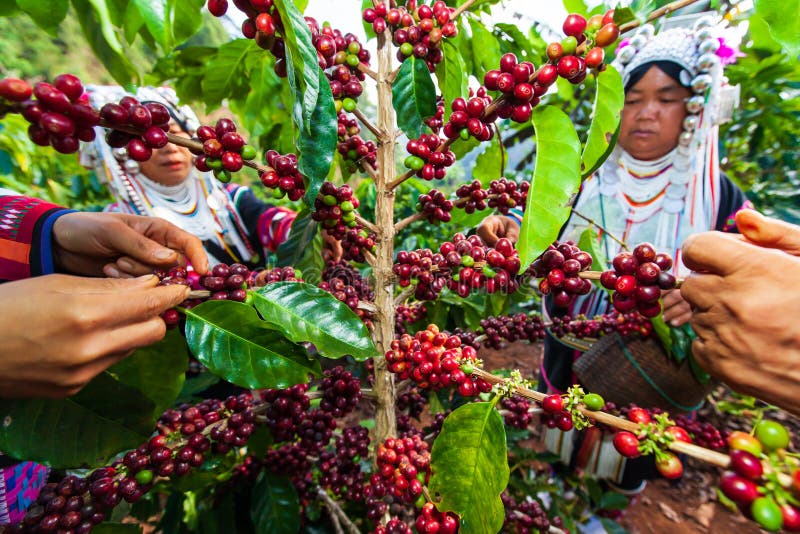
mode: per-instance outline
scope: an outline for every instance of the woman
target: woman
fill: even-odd
[[[193,166],[193,156],[188,149],[168,143],[164,148],[155,150],[151,159],[140,163],[128,159],[125,149],[113,149],[105,141],[105,131],[99,131],[96,140],[82,151],[82,162],[87,166],[95,168],[99,176],[105,177],[117,201],[106,210],[163,218],[202,239],[212,265],[219,263],[243,263],[251,268],[264,267],[269,252],[274,252],[287,237],[296,213],[288,209],[269,205],[258,199],[249,188],[233,184],[223,184],[210,173],[202,173]],[[170,133],[190,137],[200,125],[196,116],[188,106],[179,106],[175,92],[168,88],[142,87],[135,95],[142,102],[158,102],[165,105],[172,116]],[[117,101],[126,94],[120,87],[88,86],[90,100],[96,109],[108,102]],[[124,258],[119,268],[124,272],[135,270],[135,266],[126,264]]]
[[[625,93],[618,143],[612,154],[599,171],[584,183],[574,206],[578,213],[601,224],[609,233],[632,245],[644,242],[653,243],[658,251],[670,253],[675,260],[674,275],[687,275],[680,251],[681,244],[690,234],[709,230],[734,231],[733,214],[748,204],[743,193],[719,171],[717,125],[726,115],[723,105],[732,100],[727,89],[723,89],[722,63],[715,52],[721,45],[707,19],[700,19],[693,29],[677,28],[664,31],[654,37],[652,27],[644,26],[630,41],[621,43],[614,65],[622,75]],[[573,361],[582,354],[549,336],[545,341],[545,355],[541,369],[540,389],[561,394],[577,380],[572,371]],[[597,290],[575,300],[568,310],[555,309],[550,298],[545,301],[545,314],[596,315],[610,311],[609,295],[606,291]],[[516,219],[493,216],[484,221],[477,232],[490,243],[502,236],[517,236],[520,213]],[[691,309],[676,290],[664,295],[664,319],[674,326],[682,325],[691,318]],[[572,214],[558,240],[577,240],[589,225],[584,219]],[[610,260],[620,251],[620,244],[601,233],[601,246]]]

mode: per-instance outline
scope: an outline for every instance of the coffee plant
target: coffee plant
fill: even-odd
[[[68,400],[0,400],[0,451],[13,458],[39,461],[59,470],[11,532],[88,532],[105,528],[129,531],[119,520],[125,513],[146,522],[161,509],[158,526],[165,531],[202,530],[201,523],[249,532],[295,532],[325,523],[337,532],[422,533],[554,532],[576,530],[575,521],[537,493],[510,483],[509,449],[518,433],[538,424],[564,431],[600,427],[615,434],[613,444],[623,457],[653,455],[659,472],[669,480],[682,476],[684,454],[729,469],[720,480],[721,494],[769,530],[800,528],[798,461],[785,451],[790,439],[783,425],[760,419],[751,434],[733,433],[726,439],[710,424],[641,407],[618,407],[575,385],[566,395],[542,395],[517,370],[503,375],[484,368],[478,349],[554,336],[590,343],[605,335],[650,336],[658,326],[661,293],[680,284],[669,272],[673,260],[644,242],[614,258],[608,271],[596,251],[556,239],[583,179],[597,169],[611,152],[623,102],[621,77],[607,62],[619,37],[642,23],[632,8],[611,9],[588,17],[573,13],[563,22],[563,37],[540,50],[501,54],[499,43],[477,16],[495,2],[364,1],[362,16],[378,43],[374,56],[356,37],[305,16],[292,0],[209,0],[204,9],[217,18],[235,12],[244,39],[234,46],[272,70],[260,74],[286,80],[296,152],[248,142],[230,118],[199,127],[192,140],[169,133],[167,108],[126,97],[94,110],[85,98],[82,81],[70,74],[32,84],[11,77],[0,80],[0,115],[22,115],[31,141],[69,155],[104,128],[107,142],[140,162],[170,142],[194,152],[196,168],[226,182],[252,168],[271,197],[305,203],[286,248],[307,264],[318,228],[341,242],[345,259],[315,271],[291,264],[255,272],[242,265],[216,265],[206,277],[182,268],[157,273],[162,283],[191,286],[191,298],[162,316],[171,330],[162,342],[121,361]],[[512,294],[533,286],[563,307],[596,284],[613,292],[614,312],[601,316],[548,318],[524,313],[486,316],[477,328],[449,331],[427,321],[428,308],[439,299]],[[502,238],[493,247],[456,229],[435,246],[396,250],[399,234],[409,227],[444,224],[489,209],[505,214],[523,209],[518,243]],[[531,179],[517,182],[505,176],[499,122],[533,125],[536,139],[536,165]],[[187,1],[169,4],[170,13],[141,12],[141,32],[165,50],[177,44],[199,7]],[[569,115],[548,103],[548,92],[556,83],[595,88],[592,122],[582,143]],[[471,179],[448,195],[445,179],[459,158],[482,142],[501,161],[488,180]],[[329,180],[332,169],[360,175],[373,189],[369,200],[362,187]],[[418,190],[414,212],[396,221],[396,197]],[[366,83],[376,86],[377,109],[372,118],[362,99]],[[653,21],[693,1],[680,0],[643,16]],[[193,12],[184,26],[158,18],[182,16],[177,6]],[[420,422],[425,406],[438,406],[429,427]],[[46,24],[40,8],[21,8]],[[469,87],[472,74],[482,85]],[[226,67],[220,53],[214,66]]]

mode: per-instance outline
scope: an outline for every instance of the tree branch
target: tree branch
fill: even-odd
[[[403,291],[394,299],[395,306],[399,306],[403,304],[408,298],[414,294],[415,290],[414,286],[409,286],[403,289]]]
[[[326,506],[332,514],[337,516],[339,520],[346,528],[349,534],[360,534],[359,530],[353,522],[349,518],[342,509],[337,502],[333,500],[323,488],[317,486],[317,496],[324,502]]]
[[[388,134],[379,130],[357,107],[353,112],[353,113],[361,123],[369,129],[376,137],[380,142],[385,142],[388,138]]]
[[[582,219],[601,231],[610,238],[621,246],[624,250],[628,251],[630,250],[627,244],[623,241],[610,232],[604,227],[592,219],[582,214],[573,208],[572,211],[573,214]]]
[[[388,190],[393,190],[401,184],[415,175],[417,172],[410,168],[407,172],[398,177],[387,185]]]
[[[361,62],[359,62],[357,66],[358,70],[371,78],[376,81],[378,80],[378,74],[373,71],[365,64]]]
[[[356,212],[355,216],[355,220],[360,224],[369,230],[377,235],[381,232],[380,228],[373,223],[369,221],[364,218],[360,214]]]
[[[468,0],[455,10],[450,16],[450,20],[454,20],[459,17],[462,13],[470,8],[474,4],[476,0]]]
[[[677,0],[652,11],[644,23],[650,22],[689,5],[697,2],[700,0]],[[621,35],[640,26],[642,23],[637,20],[623,24],[619,28]]]
[[[421,220],[425,218],[425,214],[421,213],[417,213],[398,221],[395,225],[395,233],[397,233],[414,222]]]

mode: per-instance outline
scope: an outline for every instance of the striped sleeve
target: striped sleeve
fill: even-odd
[[[510,218],[520,226],[521,226],[522,221],[524,213],[521,209],[517,208],[511,208],[506,216]]]
[[[73,211],[41,200],[29,197],[8,195],[0,197],[0,280],[8,281],[54,273],[52,242],[52,226],[60,216]]]
[[[257,227],[257,231],[260,242],[265,249],[271,252],[275,252],[280,244],[287,240],[292,225],[298,213],[282,207],[271,207],[266,209],[259,219]]]

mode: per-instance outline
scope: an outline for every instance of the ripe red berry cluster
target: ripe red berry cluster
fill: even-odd
[[[556,70],[558,75],[574,84],[579,84],[585,79],[588,69],[597,69],[602,68],[604,57],[604,48],[614,43],[619,36],[619,29],[613,20],[615,10],[610,10],[603,15],[594,15],[588,21],[580,14],[569,14],[562,27],[566,37],[560,42],[549,43],[546,53],[551,64],[556,66]]]
[[[251,285],[260,287],[272,283],[284,281],[302,281],[302,273],[291,266],[279,267],[251,272],[251,278],[253,278],[253,282]]]
[[[406,334],[392,341],[391,348],[385,355],[389,371],[397,374],[401,380],[412,379],[420,388],[436,390],[451,386],[456,387],[462,396],[471,397],[491,389],[488,383],[469,374],[476,361],[477,353],[473,347],[461,346],[461,341],[458,336],[440,332],[436,325],[429,325],[427,329],[420,331],[414,336]]]
[[[532,343],[544,339],[546,332],[545,326],[541,316],[537,314],[529,315],[519,313],[512,316],[505,316],[489,317],[481,320],[480,324],[483,334],[487,338],[483,342],[487,348],[500,349],[507,342],[511,343],[520,340],[524,340]]]
[[[351,372],[346,370],[341,366],[337,366],[332,369],[325,371],[321,382],[319,386],[319,391],[323,394],[320,404],[320,409],[331,414],[334,417],[339,418],[355,410],[362,398],[361,385],[358,378],[354,377]]]
[[[130,158],[140,162],[149,160],[152,155],[152,150],[164,147],[168,141],[165,131],[169,131],[169,122],[171,117],[166,107],[159,103],[151,102],[142,104],[132,96],[125,96],[117,103],[109,102],[100,109],[100,117],[113,128],[114,126],[132,128],[143,133],[139,135],[112,129],[106,135],[106,141],[112,148],[120,148],[125,147]]]
[[[557,428],[563,432],[567,432],[573,428],[573,423],[571,414],[564,409],[564,400],[562,396],[557,394],[553,394],[545,397],[542,402],[542,408],[544,412],[542,415],[542,420],[548,428]]]
[[[217,121],[215,127],[205,126],[200,126],[196,133],[198,140],[203,144],[202,153],[196,154],[195,167],[202,172],[213,171],[216,178],[226,183],[230,181],[232,173],[239,171],[243,166],[245,160],[251,160],[257,156],[256,151],[251,145],[247,145],[245,139],[237,132],[235,123],[229,119],[222,118]]]
[[[442,512],[438,511],[432,502],[426,502],[423,506],[415,522],[415,526],[418,532],[423,533],[455,534],[458,530],[459,524],[458,516],[451,512]]]
[[[415,386],[407,391],[397,396],[396,405],[396,409],[400,412],[406,412],[411,417],[418,419],[424,410],[425,409],[426,399]]]
[[[491,91],[498,91],[507,96],[498,108],[497,113],[500,118],[509,118],[516,122],[525,122],[530,119],[532,110],[539,102],[539,97],[547,91],[547,86],[540,83],[529,83],[530,78],[535,72],[535,66],[529,61],[518,62],[517,56],[511,52],[502,56],[500,62],[500,70],[489,70],[484,77],[484,86]]]
[[[351,266],[348,262],[341,260],[337,262],[330,260],[321,274],[322,281],[319,287],[333,294],[335,298],[345,303],[366,323],[370,323],[372,316],[367,310],[360,309],[358,305],[360,301],[374,302],[375,295],[368,280],[362,277],[360,272]]]
[[[559,529],[564,531],[563,520],[558,515],[549,520],[546,508],[542,506],[538,500],[527,498],[518,503],[513,497],[505,492],[502,492],[501,497],[505,510],[505,520],[502,532],[514,532],[520,534],[527,534],[537,532],[554,532]]]
[[[566,307],[573,301],[575,296],[588,294],[592,288],[592,283],[579,277],[579,273],[590,269],[592,262],[591,256],[577,247],[571,240],[564,243],[555,242],[534,262],[529,270],[535,277],[540,278],[539,289],[545,295],[552,294],[555,306]]]
[[[371,140],[364,140],[360,135],[360,128],[356,120],[348,117],[343,111],[338,114],[338,140],[337,149],[344,159],[352,165],[349,169],[351,173],[356,171],[356,164],[362,161],[368,163],[374,168],[377,166],[377,146],[375,142]]]
[[[369,232],[362,228],[350,228],[344,235],[342,239],[343,257],[348,260],[354,261],[360,263],[366,263],[364,252],[374,252],[376,247],[375,242],[377,235],[373,232]]]
[[[337,425],[332,414],[320,409],[313,409],[305,413],[300,423],[297,427],[296,432],[300,440],[300,446],[310,454],[319,454],[322,450],[329,442]]]
[[[708,448],[713,450],[722,451],[727,447],[725,437],[714,425],[709,422],[693,419],[685,415],[673,416],[676,425],[684,429],[691,437],[693,442],[702,447]]]
[[[393,517],[384,525],[377,525],[371,534],[413,534],[412,530],[408,525],[398,518]]]
[[[652,323],[646,318],[637,313],[621,314],[613,310],[612,313],[596,316],[591,320],[581,316],[574,318],[570,316],[553,317],[550,332],[557,337],[562,337],[569,335],[578,338],[593,338],[617,332],[624,337],[636,334],[645,337],[649,336],[652,331]]]
[[[368,429],[359,425],[344,428],[341,435],[336,437],[333,451],[322,451],[318,464],[320,475],[320,485],[329,490],[336,496],[352,502],[361,502],[364,497],[364,476],[361,470],[361,461],[368,457],[370,440]]]
[[[95,137],[94,127],[99,123],[98,113],[89,106],[84,98],[84,89],[82,83],[75,75],[63,74],[56,77],[52,84],[45,82],[38,82],[33,88],[25,81],[13,78],[0,79],[0,97],[11,104],[2,110],[20,112],[29,123],[28,136],[36,144],[42,146],[51,146],[60,153],[68,154],[77,152],[79,148],[79,141],[92,141]]]
[[[653,246],[647,242],[636,246],[633,252],[622,252],[613,259],[613,269],[602,273],[600,280],[604,288],[612,290],[612,304],[619,312],[624,314],[635,311],[648,318],[657,316],[661,311],[660,299],[662,290],[674,289],[676,285],[676,278],[667,271],[672,268],[673,262],[669,255],[663,253],[657,254]]]
[[[437,97],[437,103],[436,112],[433,116],[429,117],[424,120],[425,124],[430,128],[432,132],[438,135],[440,131],[444,124],[444,101],[442,97]]]
[[[450,19],[454,9],[447,6],[444,1],[438,0],[431,6],[423,4],[418,6],[417,0],[407,0],[406,5],[387,10],[385,5],[378,4],[363,11],[363,21],[372,24],[376,33],[381,34],[388,27],[392,33],[393,43],[398,46],[397,59],[401,62],[411,56],[425,60],[431,73],[435,71],[435,66],[444,59],[441,47],[442,39],[457,36],[457,25]]]
[[[111,510],[123,501],[135,503],[152,488],[155,477],[181,476],[203,464],[206,453],[213,447],[215,453],[224,454],[233,446],[242,447],[254,429],[255,416],[252,410],[252,399],[247,393],[224,400],[207,400],[196,406],[183,405],[179,410],[167,410],[159,420],[160,434],[153,437],[145,444],[125,454],[123,458],[110,466],[96,469],[85,478],[69,475],[57,482],[47,484],[40,493],[35,504],[29,508],[22,523],[16,526],[13,532],[64,532],[87,533],[104,520]],[[207,437],[203,431],[212,428]]]
[[[387,438],[383,443],[379,445],[376,457],[377,471],[371,476],[372,496],[380,498],[389,495],[402,502],[413,503],[422,494],[423,486],[430,474],[430,453],[428,445],[418,435],[408,438]]]
[[[310,399],[307,395],[308,384],[298,384],[285,389],[267,389],[260,393],[263,401],[270,404],[265,413],[267,424],[275,441],[280,442],[293,440],[298,426],[299,426],[310,406]]]
[[[531,404],[528,400],[518,396],[514,396],[509,398],[502,398],[501,403],[501,408],[507,412],[504,415],[504,420],[507,425],[515,428],[522,429],[527,428],[533,419],[533,414],[530,412]]]
[[[229,266],[225,264],[217,264],[212,269],[210,275],[204,276],[200,278],[199,283],[201,287],[212,292],[210,300],[232,300],[240,302],[244,302],[247,297],[247,282],[250,278],[251,272],[249,268],[242,264],[234,263]]]
[[[427,315],[427,310],[422,302],[405,306],[401,305],[396,308],[395,317],[395,331],[398,336],[407,332],[406,326],[417,322],[423,319]]]
[[[460,136],[464,141],[471,136],[482,142],[492,139],[494,132],[491,126],[498,116],[495,112],[488,116],[484,113],[493,100],[492,96],[487,95],[485,87],[479,87],[473,97],[473,92],[470,88],[470,99],[456,98],[451,104],[451,114],[449,120],[444,126],[442,131],[443,135],[449,139],[454,139]]]
[[[419,195],[416,208],[418,213],[423,213],[428,221],[433,224],[437,222],[449,222],[451,219],[451,212],[455,204],[446,197],[444,193],[433,188],[427,193]]]
[[[297,155],[290,153],[283,156],[276,151],[270,149],[266,154],[266,158],[268,165],[273,169],[262,173],[260,179],[263,185],[268,188],[274,190],[272,195],[279,199],[285,195],[291,200],[295,201],[300,199],[305,193],[305,188],[303,177],[300,173],[297,167]]]
[[[444,146],[445,142],[436,134],[423,134],[420,138],[408,140],[406,148],[410,155],[405,158],[404,165],[415,172],[417,176],[425,180],[444,179],[446,175],[446,169],[454,164],[456,160],[455,154]]]
[[[398,276],[398,284],[402,287],[408,287],[414,279],[416,283],[415,297],[419,300],[434,300],[445,286],[462,297],[466,297],[474,290],[485,288],[488,293],[503,292],[512,293],[518,289],[519,283],[516,275],[520,265],[519,257],[510,240],[502,238],[495,244],[494,248],[483,245],[479,237],[473,235],[468,238],[459,232],[453,238],[453,242],[443,242],[438,253],[433,254],[428,248],[410,252],[404,251],[399,252],[392,271]]]
[[[323,228],[332,236],[341,240],[349,228],[359,228],[355,211],[359,205],[359,200],[354,196],[352,188],[347,184],[337,187],[331,182],[326,181],[322,184],[319,194],[315,200],[314,206],[315,210],[312,214],[312,219],[322,223]]]

